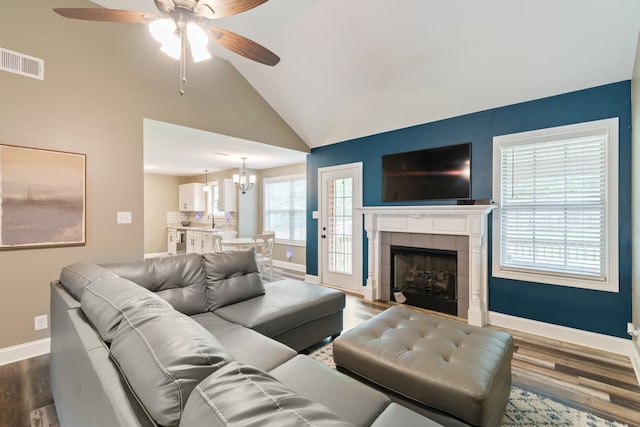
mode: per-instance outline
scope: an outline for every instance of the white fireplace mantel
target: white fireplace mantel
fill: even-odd
[[[363,214],[368,241],[368,274],[365,291],[365,298],[372,300],[381,299],[381,245],[380,232],[422,233],[426,234],[459,235],[469,236],[469,300],[468,323],[477,326],[484,326],[487,322],[488,299],[487,284],[487,238],[486,234],[488,214],[494,209],[496,205],[449,205],[447,206],[421,206],[365,207],[358,210]]]

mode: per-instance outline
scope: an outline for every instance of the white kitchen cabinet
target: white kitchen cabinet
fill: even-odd
[[[200,231],[194,230],[187,230],[186,235],[186,253],[202,253],[202,234],[204,234]]]
[[[191,212],[200,211],[206,211],[206,196],[203,190],[205,184],[199,183],[191,183],[179,185],[179,210]]]
[[[223,179],[219,188],[219,197],[218,206],[220,211],[231,212],[236,212],[236,198],[237,190],[234,183],[232,179]]]
[[[167,229],[167,250],[168,254],[173,255],[177,254],[178,238],[178,234],[176,229]]]

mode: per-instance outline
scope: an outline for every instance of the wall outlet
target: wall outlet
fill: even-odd
[[[132,222],[132,213],[129,211],[118,211],[117,214],[117,224],[131,224]]]
[[[48,328],[48,319],[47,315],[42,315],[34,317],[34,330],[36,331],[46,329]]]

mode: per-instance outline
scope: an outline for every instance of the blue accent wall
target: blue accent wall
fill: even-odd
[[[631,320],[631,81],[615,83],[561,95],[493,109],[392,131],[312,149],[307,161],[307,274],[318,275],[317,220],[311,218],[312,211],[318,210],[318,168],[356,162],[363,162],[363,206],[427,205],[433,202],[382,203],[381,198],[381,156],[388,154],[472,141],[472,160],[471,171],[473,200],[492,198],[492,141],[495,136],[615,117],[619,118],[619,259],[620,293],[614,293],[495,278],[489,276],[489,310],[515,316],[618,337],[626,338],[626,323]],[[363,270],[366,280],[367,256],[365,252]]]

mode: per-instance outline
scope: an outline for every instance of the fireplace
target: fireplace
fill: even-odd
[[[384,249],[387,244],[405,246],[425,247],[458,251],[458,281],[457,285],[458,317],[466,318],[469,324],[479,326],[486,325],[488,317],[487,267],[488,263],[487,236],[487,217],[495,205],[469,205],[415,206],[372,206],[359,209],[364,214],[364,223],[368,241],[367,280],[363,290],[365,298],[372,301],[380,299],[389,301],[390,286],[384,284],[389,280],[389,251]],[[432,240],[423,245],[421,240]],[[387,243],[385,239],[392,241]]]
[[[390,266],[390,296],[391,300],[445,313],[454,315],[458,315],[457,289],[457,251],[443,250],[391,245],[390,250],[391,261]]]

